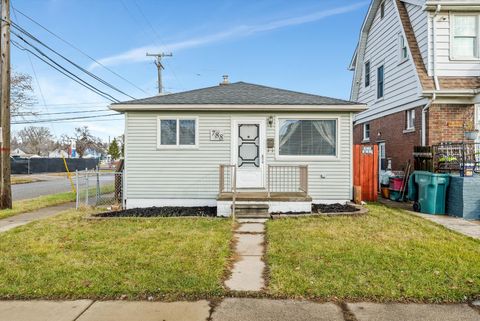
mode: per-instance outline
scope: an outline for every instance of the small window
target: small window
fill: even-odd
[[[365,123],[363,126],[363,140],[365,141],[369,141],[370,139],[370,125],[369,123]]]
[[[369,61],[365,63],[365,87],[371,86],[370,85],[370,63]]]
[[[464,59],[479,58],[479,44],[478,40],[479,36],[478,19],[479,17],[475,15],[454,15],[453,18],[452,46],[451,45],[452,54],[451,54],[453,58],[466,58]]]
[[[313,119],[279,119],[278,156],[336,156],[337,140],[337,120]]]
[[[197,145],[196,130],[196,119],[174,118],[163,118],[159,120],[159,142],[158,147],[193,147]]]
[[[408,59],[408,50],[406,40],[402,33],[399,33],[399,52],[400,62],[402,62]]]
[[[381,19],[383,19],[385,15],[385,1],[381,1],[383,2],[380,5],[380,15]]]
[[[383,97],[384,95],[384,67],[383,65],[377,68],[377,99],[379,99]]]
[[[415,109],[411,109],[406,111],[406,130],[414,130],[415,128]]]

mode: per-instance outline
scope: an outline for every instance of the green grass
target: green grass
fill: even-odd
[[[230,253],[231,221],[222,219],[196,218],[183,219],[175,218],[102,220],[86,220],[81,217],[90,213],[86,211],[70,211],[57,217],[40,221],[0,234],[0,298],[94,298],[113,299],[125,295],[129,298],[144,298],[151,296],[156,298],[171,299],[218,296],[223,294],[221,281]]]
[[[19,184],[23,184],[35,182],[39,181],[39,179],[27,177],[18,177],[12,176],[11,179],[11,184],[14,185]]]
[[[16,201],[14,201],[12,209],[0,210],[0,219],[6,218],[12,216],[19,214],[36,210],[43,208],[57,205],[73,201],[75,201],[75,194],[72,192],[63,192],[65,193],[60,193],[41,196],[34,198]]]
[[[11,209],[0,210],[0,219],[2,219],[16,215],[41,209],[47,207],[63,204],[69,202],[73,202],[77,199],[75,193],[71,192],[64,192],[53,194],[45,195],[29,199],[14,201]],[[112,184],[101,186],[100,190],[102,194],[112,193],[114,190],[114,185]],[[95,192],[96,188],[89,188],[89,197],[95,197]],[[84,203],[85,196],[85,192],[80,192],[80,201]]]
[[[368,215],[356,217],[324,217],[276,220],[267,222],[268,243],[267,258],[270,270],[269,293],[276,296],[301,297],[328,299],[391,301],[458,302],[478,297],[480,292],[480,241],[471,239],[450,231],[438,225],[400,210],[390,209],[380,205],[370,205]]]

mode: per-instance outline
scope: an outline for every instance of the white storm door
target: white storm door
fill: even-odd
[[[234,161],[237,166],[237,188],[264,188],[264,158],[265,120],[235,120],[233,128],[234,130],[232,136],[234,138],[232,143]]]

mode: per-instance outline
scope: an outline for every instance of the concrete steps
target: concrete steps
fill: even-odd
[[[235,207],[235,214],[237,218],[270,218],[269,209],[269,205],[267,204],[258,204],[255,203],[251,204],[236,204]]]

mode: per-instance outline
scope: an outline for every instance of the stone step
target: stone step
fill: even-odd
[[[268,218],[270,217],[269,212],[269,205],[267,204],[236,204],[235,207],[235,214],[237,218]]]

